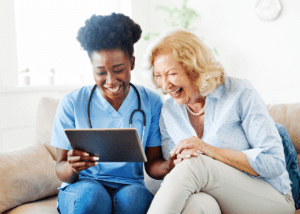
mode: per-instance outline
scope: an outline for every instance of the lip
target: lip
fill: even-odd
[[[168,92],[170,96],[174,98],[175,99],[179,99],[177,98],[181,97],[183,89],[184,88],[180,87],[178,89],[171,91]]]
[[[118,93],[120,91],[121,85],[113,87],[103,87],[106,89],[110,92],[113,93]]]
[[[169,93],[174,94],[178,92],[181,88],[181,87],[173,91],[169,91]]]

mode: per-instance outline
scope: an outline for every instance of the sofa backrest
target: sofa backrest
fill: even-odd
[[[36,141],[44,144],[51,154],[56,161],[56,148],[50,146],[50,142],[53,128],[53,124],[55,115],[60,99],[53,98],[47,97],[43,97],[40,101],[38,105],[38,109],[36,123]],[[275,122],[283,125],[287,130],[290,136],[296,150],[298,154],[300,154],[300,103],[295,104],[279,104],[267,105],[267,108],[271,116]],[[300,155],[298,155],[298,159],[299,161]]]
[[[300,103],[296,103],[298,104],[279,104],[267,105],[267,109],[268,109],[270,115],[276,123],[278,123],[284,126],[287,130],[296,150],[299,155],[300,153]]]
[[[36,121],[36,131],[35,140],[40,143],[44,144],[52,156],[55,161],[57,158],[56,152],[56,148],[50,145],[51,138],[53,127],[54,119],[56,112],[60,99],[53,98],[47,97],[43,97],[40,101],[38,105]]]

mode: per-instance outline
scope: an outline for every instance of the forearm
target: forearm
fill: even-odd
[[[62,161],[56,165],[56,173],[59,179],[64,182],[69,183],[73,183],[78,179],[79,175],[79,173],[74,172],[71,168],[67,161]]]
[[[211,148],[210,147],[212,158],[213,158],[244,172],[246,172],[254,176],[259,176],[253,169],[249,163],[246,155],[242,152],[228,149],[224,149],[210,146]]]
[[[175,165],[174,164],[171,160],[158,159],[154,161],[151,164],[145,165],[146,171],[150,177],[160,180],[164,178],[165,176],[166,175],[173,169]]]

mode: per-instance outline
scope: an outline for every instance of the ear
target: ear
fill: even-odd
[[[133,70],[135,66],[135,56],[132,56],[131,59],[131,70]]]

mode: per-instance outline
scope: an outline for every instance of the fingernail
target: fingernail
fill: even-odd
[[[194,155],[199,156],[200,154],[196,152],[195,154],[194,152]]]
[[[89,153],[83,153],[84,156],[89,156]]]
[[[99,157],[93,157],[93,160],[97,161],[98,159],[99,161]]]
[[[190,158],[192,156],[190,155],[186,155],[187,158]]]

